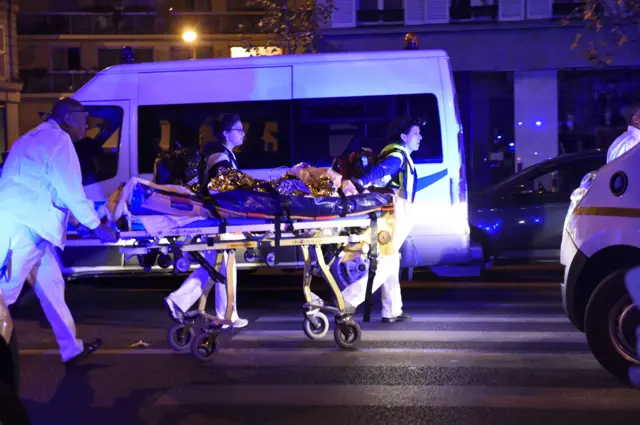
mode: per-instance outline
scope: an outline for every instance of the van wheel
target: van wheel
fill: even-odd
[[[588,303],[585,318],[585,332],[588,344],[595,358],[606,370],[624,382],[628,384],[628,370],[634,364],[640,364],[640,359],[636,350],[636,331],[640,323],[640,311],[636,308],[626,290],[624,279],[627,269],[613,272],[601,282],[593,293]]]

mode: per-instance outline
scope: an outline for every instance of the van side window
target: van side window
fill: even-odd
[[[401,95],[311,99],[297,100],[294,110],[294,134],[296,142],[293,147],[294,163],[309,162],[319,166],[330,166],[333,158],[341,155],[346,150],[350,151],[357,150],[361,147],[368,147],[378,153],[387,143],[387,132],[390,123],[398,116],[407,115],[425,120],[428,124],[422,128],[423,141],[419,150],[411,156],[416,163],[443,163],[443,150],[437,98],[432,94],[419,94],[417,95]]]
[[[139,119],[138,132],[138,174],[152,173],[155,159],[160,150],[169,150],[174,142],[179,142],[183,148],[203,147],[208,143],[216,140],[211,124],[223,113],[239,113],[245,132],[244,144],[235,151],[240,168],[247,169],[275,168],[282,166],[291,166],[290,133],[291,101],[283,101],[239,102],[180,105],[140,106],[138,112]]]
[[[88,114],[87,122],[88,128],[84,138],[74,144],[80,163],[84,185],[98,183],[116,177],[118,170],[118,162],[120,146],[120,139],[123,116],[123,111],[120,107],[112,106],[92,106],[84,106]]]

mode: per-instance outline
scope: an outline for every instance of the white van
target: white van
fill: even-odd
[[[198,146],[213,140],[208,122],[221,114],[231,112],[240,114],[246,134],[245,142],[237,154],[241,170],[257,178],[277,178],[290,167],[303,161],[318,166],[330,166],[333,158],[340,155],[350,143],[361,143],[378,151],[384,146],[388,125],[397,116],[406,114],[426,120],[421,149],[413,154],[419,177],[433,175],[433,183],[416,195],[416,202],[423,206],[423,220],[415,226],[403,258],[403,267],[467,264],[474,258],[481,258],[481,253],[472,256],[469,232],[464,150],[462,134],[449,58],[444,51],[391,51],[385,52],[339,53],[161,62],[113,66],[100,72],[72,96],[84,104],[90,113],[90,137],[77,145],[88,196],[99,205],[124,182],[135,176],[151,180],[155,158],[161,147],[166,149],[171,142],[179,141],[182,146]],[[61,256],[66,276],[138,271],[136,259],[123,259],[116,247],[74,247],[71,242]],[[238,251],[239,269],[264,266],[263,255]],[[301,267],[301,257],[294,252],[279,251],[275,253],[280,268]]]
[[[572,193],[570,207],[566,218],[561,248],[561,262],[565,267],[562,295],[565,311],[574,326],[585,333],[591,350],[603,367],[622,380],[626,380],[630,364],[640,364],[640,357],[636,350],[636,329],[640,324],[640,312],[635,307],[625,288],[624,275],[629,268],[640,264],[640,188],[637,184],[640,180],[640,149],[636,147],[599,169],[585,176],[579,188]]]

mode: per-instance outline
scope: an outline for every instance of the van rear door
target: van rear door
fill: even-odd
[[[130,165],[130,104],[129,100],[115,101],[81,101],[88,113],[88,128],[85,138],[75,144],[82,171],[84,189],[88,198],[93,201],[97,210],[103,205],[111,194],[115,192],[121,184],[125,183],[131,178]],[[122,257],[117,246],[82,246],[82,240],[76,245],[71,237],[60,256],[62,271],[64,276],[80,274],[89,271],[119,271],[122,267]],[[75,234],[75,229],[71,224],[68,230],[69,235]]]

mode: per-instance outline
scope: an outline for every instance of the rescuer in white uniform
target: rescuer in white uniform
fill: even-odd
[[[628,125],[628,129],[615,140],[608,149],[607,156],[607,163],[612,161],[637,145],[640,140],[640,104],[634,104],[623,111],[624,117]]]
[[[370,169],[359,179],[354,182],[363,187],[378,186],[392,189],[397,197],[403,199],[410,205],[415,201],[415,196],[418,191],[431,184],[431,176],[418,178],[415,166],[411,158],[411,154],[419,149],[422,140],[421,129],[421,122],[410,117],[400,117],[390,124],[388,138],[390,142],[380,153],[377,164]],[[400,253],[389,255],[380,255],[377,259],[377,268],[372,287],[372,293],[382,287],[382,310],[381,314],[383,323],[406,322],[411,320],[411,316],[403,311],[403,305],[399,278],[400,270]],[[346,287],[342,292],[345,303],[345,311],[349,314],[354,314],[357,307],[365,301],[368,276],[365,276]],[[405,235],[397,241],[401,245],[413,225],[413,222],[403,223]],[[325,303],[317,295],[311,294],[315,303]],[[411,215],[404,219],[411,221]]]
[[[233,149],[243,144],[245,133],[239,116],[235,114],[223,114],[214,124],[213,132],[218,140],[204,147],[204,154],[207,159],[205,172],[201,179],[201,186],[205,189],[207,183],[223,168],[239,169]],[[178,289],[166,297],[164,301],[172,320],[179,322],[183,321],[184,315],[201,297],[210,278],[208,272],[202,267],[197,267]],[[216,282],[215,289],[216,318],[221,319],[225,318],[228,300],[225,285],[220,282]],[[241,328],[248,325],[248,320],[238,317],[236,302],[234,298],[231,320],[234,328]],[[229,253],[225,252],[219,270],[222,275],[226,274],[228,255],[235,255],[235,250]],[[216,258],[216,250],[202,252],[206,260],[214,265]],[[236,282],[236,270],[234,266],[233,271],[234,275],[231,281]]]
[[[0,286],[6,304],[11,305],[16,302],[25,281],[29,280],[56,337],[63,362],[68,365],[74,365],[98,349],[102,343],[99,339],[88,344],[77,338],[75,324],[65,300],[65,284],[57,259],[55,248],[64,249],[68,222],[70,214],[83,226],[91,230],[103,242],[116,242],[116,234],[111,228],[102,224],[91,201],[87,198],[83,189],[80,164],[73,143],[83,138],[87,129],[87,114],[80,103],[70,98],[58,100],[53,107],[48,120],[24,135],[13,144],[0,178],[0,197],[2,204],[0,211],[0,258],[11,258],[11,271],[8,281],[1,281]]]

